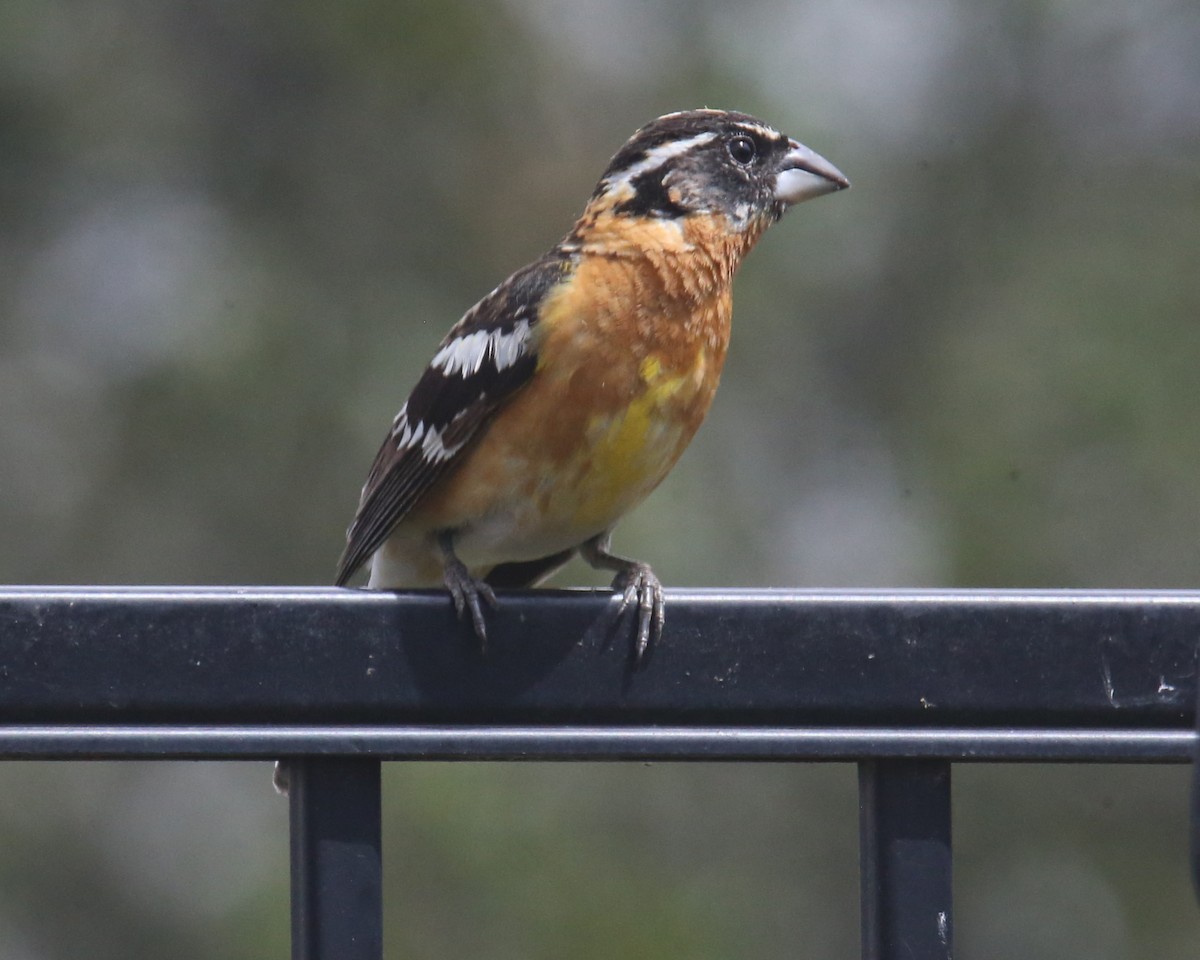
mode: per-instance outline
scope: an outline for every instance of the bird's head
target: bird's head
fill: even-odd
[[[706,109],[667,114],[639,129],[614,156],[593,193],[591,206],[619,215],[678,220],[700,215],[721,215],[733,229],[758,231],[778,219],[790,205],[849,187],[849,181],[836,167],[811,150],[759,120],[744,113]]]

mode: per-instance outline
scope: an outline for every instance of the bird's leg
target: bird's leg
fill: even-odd
[[[638,616],[634,653],[635,663],[640,661],[652,643],[656,643],[661,636],[665,619],[665,602],[662,584],[647,563],[618,556],[610,552],[611,532],[607,531],[587,541],[580,548],[581,557],[594,568],[617,571],[611,588],[621,596],[618,618],[632,605],[636,603]]]
[[[486,650],[486,627],[480,597],[494,610],[497,606],[496,597],[491,587],[484,581],[473,578],[465,564],[458,558],[453,547],[453,536],[451,531],[442,531],[437,536],[437,541],[443,557],[443,574],[444,582],[452,598],[457,614],[461,620],[465,610],[469,608],[473,628],[482,650]]]

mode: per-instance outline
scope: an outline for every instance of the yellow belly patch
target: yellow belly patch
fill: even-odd
[[[639,372],[646,385],[644,391],[619,412],[592,418],[588,424],[588,461],[578,485],[578,519],[584,527],[604,529],[647,496],[661,481],[674,464],[692,436],[677,413],[682,402],[685,406],[693,391],[687,388],[695,383],[694,375],[664,376],[661,360],[651,355],[641,361]]]

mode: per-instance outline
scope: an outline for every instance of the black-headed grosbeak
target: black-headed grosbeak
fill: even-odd
[[[611,553],[610,536],[617,521],[658,486],[691,440],[715,395],[730,335],[732,280],[742,259],[770,225],[795,203],[850,186],[846,178],[822,157],[750,115],[707,109],[668,114],[639,129],[611,160],[574,228],[544,256],[513,274],[467,312],[449,332],[395,419],[370,470],[335,579],[342,586],[369,557],[372,588],[446,586],[460,617],[468,610],[478,639],[487,639],[481,600],[495,606],[493,587],[533,586],[548,577],[578,552],[594,568],[614,571],[622,610],[637,607],[636,658],[663,629],[663,588],[648,564]]]

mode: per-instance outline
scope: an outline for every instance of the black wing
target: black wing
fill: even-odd
[[[341,587],[380,546],[438,479],[450,470],[503,404],[531,379],[538,363],[535,348],[539,308],[548,291],[566,277],[573,263],[564,255],[552,254],[520,270],[472,308],[447,335],[395,420],[371,467],[334,581]]]

